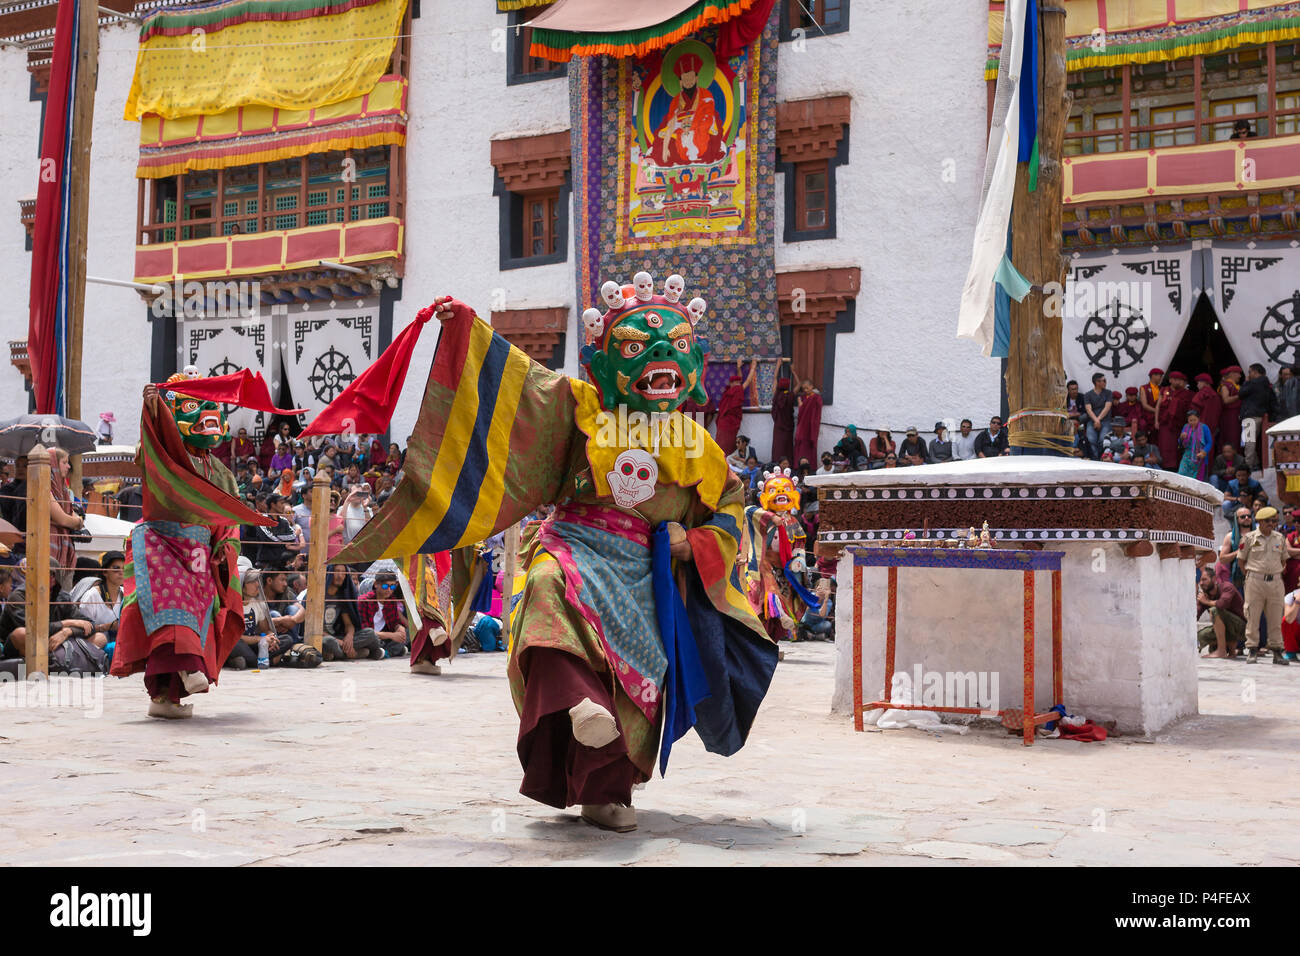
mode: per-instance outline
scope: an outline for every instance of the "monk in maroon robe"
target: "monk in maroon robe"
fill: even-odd
[[[1162,392],[1157,406],[1158,442],[1163,467],[1168,470],[1176,470],[1181,456],[1178,441],[1182,428],[1186,423],[1186,418],[1193,396],[1186,386],[1187,380],[1183,372],[1169,372],[1169,384]]]
[[[1197,388],[1191,399],[1190,408],[1197,412],[1201,423],[1209,428],[1211,434],[1210,457],[1211,461],[1219,448],[1218,439],[1223,405],[1222,400],[1215,388],[1212,377],[1206,373],[1196,375]]]
[[[794,415],[796,399],[790,388],[790,379],[778,377],[771,402],[771,415],[773,422],[773,433],[771,455],[771,461],[778,463],[783,459],[788,459],[794,465]]]
[[[749,373],[743,382],[740,373],[741,361],[737,359],[737,372],[730,377],[727,387],[718,400],[715,439],[717,443],[728,456],[736,449],[736,440],[742,422],[746,391],[756,379],[756,361],[751,362]]]
[[[1237,450],[1241,450],[1240,417],[1240,385],[1243,374],[1241,366],[1233,365],[1221,370],[1219,393],[1223,403],[1219,426],[1219,448],[1224,444],[1230,444]]]
[[[798,407],[798,413],[794,439],[794,456],[793,463],[796,468],[805,460],[815,467],[817,460],[817,446],[819,438],[823,402],[819,392],[810,381],[805,380],[800,387],[801,396]]]
[[[1113,415],[1125,418],[1129,425],[1130,433],[1134,435],[1145,425],[1143,410],[1139,401],[1138,388],[1129,386],[1122,399],[1117,397],[1113,410]],[[1119,396],[1118,391],[1114,395]]]

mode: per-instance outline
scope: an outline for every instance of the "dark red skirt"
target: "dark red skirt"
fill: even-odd
[[[518,661],[526,683],[517,751],[525,775],[519,793],[534,800],[561,809],[574,805],[631,804],[632,787],[641,776],[629,757],[622,735],[601,749],[582,746],[574,738],[568,710],[587,697],[618,717],[610,690],[579,658],[558,649],[531,647],[523,653]]]
[[[430,632],[435,626],[439,626],[436,622],[426,620],[412,642],[410,660],[412,666],[423,659],[435,664],[440,660],[450,658],[451,654],[451,639],[447,640],[438,645],[432,644],[429,637]]]

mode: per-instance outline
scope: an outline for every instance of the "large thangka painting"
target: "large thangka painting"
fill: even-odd
[[[774,267],[774,201],[776,37],[774,18],[760,38],[737,50],[721,50],[717,30],[705,30],[646,58],[579,57],[570,63],[572,127],[574,134],[574,225],[579,310],[599,303],[599,286],[606,280],[629,282],[637,271],[651,271],[659,288],[670,273],[682,274],[689,295],[703,297],[709,305],[701,327],[715,363],[781,354]]]

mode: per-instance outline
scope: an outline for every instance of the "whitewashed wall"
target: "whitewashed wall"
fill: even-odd
[[[492,194],[494,171],[489,158],[491,139],[553,132],[569,129],[568,80],[563,78],[506,86],[506,14],[498,14],[491,3],[446,4],[424,2],[419,19],[414,21],[411,59],[406,264],[403,298],[394,311],[394,333],[438,295],[453,294],[486,318],[492,309],[570,306],[567,371],[577,371],[573,306],[575,276],[571,250],[565,263],[499,271],[499,199]],[[412,361],[410,377],[391,427],[395,437],[409,434],[415,422],[437,336],[425,334]]]
[[[917,0],[904,4],[853,4],[847,33],[806,38],[801,50],[790,41],[779,46],[778,93],[782,101],[848,93],[852,98],[849,161],[836,172],[837,239],[783,244],[784,208],[777,203],[777,271],[855,264],[862,269],[862,288],[857,297],[855,333],[836,337],[835,402],[823,411],[823,427],[821,447],[830,447],[841,437],[843,424],[890,428],[897,433],[912,425],[925,432],[939,419],[970,417],[978,426],[999,410],[999,361],[982,358],[973,342],[955,338],[958,306],[971,251],[985,156],[986,90],[983,72],[987,39],[986,5],[945,0]],[[778,176],[777,197],[784,196],[784,176]]]
[[[863,275],[855,332],[836,339],[836,402],[824,411],[823,447],[838,440],[842,423],[929,428],[937,418],[971,416],[978,424],[998,408],[998,364],[954,336],[957,306],[968,259],[984,153],[985,93],[982,75],[987,17],[978,5],[922,0],[855,10],[849,33],[780,45],[778,91],[783,100],[846,93],[853,97],[849,163],[837,172],[837,239],[787,245],[781,242],[782,208],[777,201],[777,269],[858,265]],[[395,333],[438,294],[455,294],[485,315],[495,308],[571,307],[564,370],[576,374],[578,342],[572,252],[563,264],[499,271],[498,198],[492,195],[491,139],[564,130],[569,127],[567,78],[506,86],[506,17],[485,4],[424,3],[412,39],[405,283],[393,316]],[[135,60],[136,32],[128,25],[102,28],[91,189],[89,273],[127,279],[133,272],[137,127],[121,118]],[[113,409],[120,441],[136,441],[139,388],[148,376],[151,330],[138,297],[128,290],[92,285],[88,298],[83,408],[87,419]],[[26,337],[29,260],[17,220],[17,198],[35,193],[39,104],[28,102],[28,76],[21,51],[2,50],[0,58],[0,171],[8,188],[11,226],[0,225],[0,249],[14,293],[0,320],[4,340]],[[425,336],[412,364],[411,380],[393,422],[393,434],[408,435],[415,419],[437,334]],[[0,409],[15,413],[26,410],[21,381],[13,369],[0,372]],[[764,451],[770,444],[770,416],[748,414],[741,428]],[[922,37],[928,56],[906,56]],[[956,181],[945,182],[942,174],[948,158]]]

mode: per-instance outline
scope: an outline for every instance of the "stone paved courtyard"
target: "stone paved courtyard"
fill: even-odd
[[[800,643],[789,647],[746,749],[730,760],[706,754],[693,734],[675,747],[668,777],[635,794],[641,828],[630,835],[607,834],[517,795],[516,720],[505,681],[505,654],[463,655],[439,677],[412,677],[405,660],[325,665],[314,671],[223,672],[221,686],[197,703],[195,720],[172,723],[146,719],[140,678],[107,680],[102,687],[102,716],[86,716],[96,708],[19,706],[16,683],[0,685],[1,860],[8,864],[105,865],[516,864],[897,864],[1033,862],[1043,864],[1292,864],[1300,862],[1300,808],[1293,796],[1295,755],[1300,743],[1300,669],[1217,661],[1200,664],[1200,713],[1154,739],[1118,738],[1100,744],[1041,739],[1030,749],[994,728],[943,737],[912,729],[854,734],[850,719],[829,715],[834,645]]]

